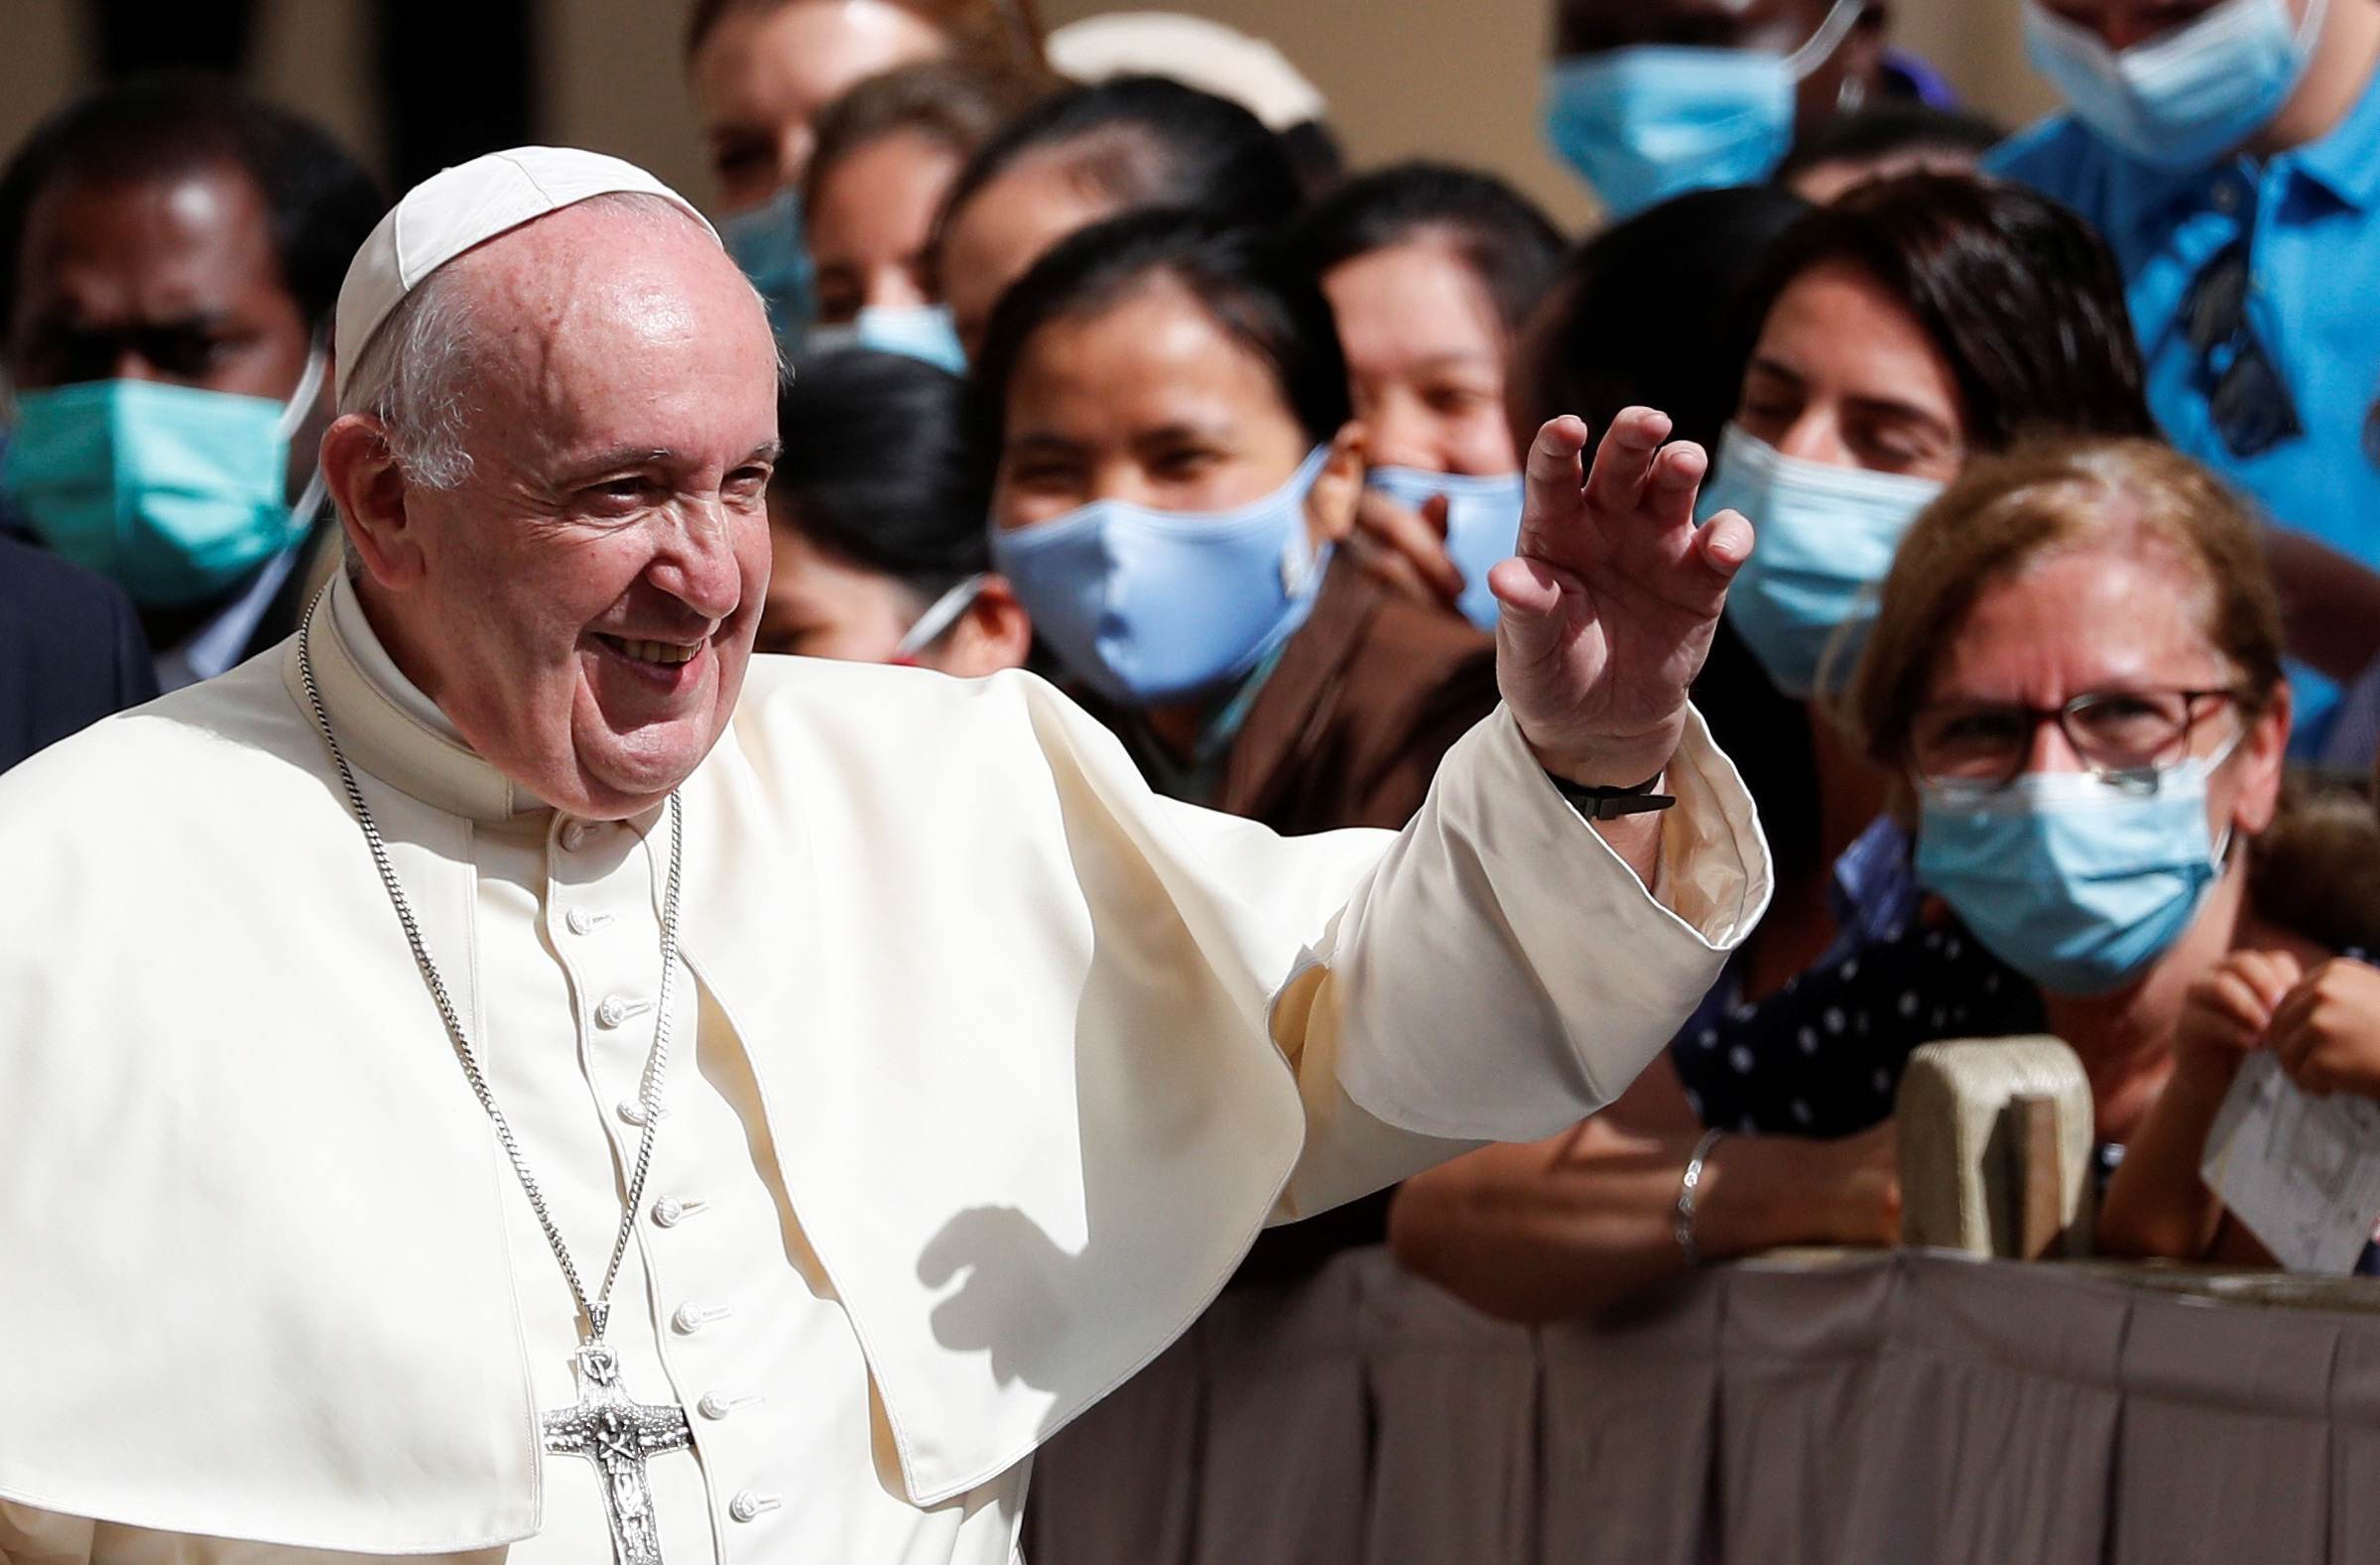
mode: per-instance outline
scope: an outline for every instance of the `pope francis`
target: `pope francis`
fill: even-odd
[[[1410,829],[1291,840],[1153,796],[1111,737],[1042,683],[749,657],[770,557],[764,514],[779,369],[762,308],[699,215],[641,170],[582,152],[522,148],[446,171],[406,196],[353,261],[336,313],[339,417],[320,447],[350,557],[295,638],[227,675],[101,724],[0,781],[0,1561],[188,1564],[345,1560],[1007,1562],[1036,1445],[1157,1354],[1213,1296],[1262,1224],[1310,1215],[1487,1139],[1540,1137],[1607,1104],[1664,1042],[1764,908],[1770,869],[1747,797],[1684,700],[1751,529],[1739,516],[1691,524],[1703,457],[1645,409],[1623,416],[1590,461],[1575,419],[1550,424],[1532,452],[1521,557],[1497,569],[1503,708],[1455,747]]]

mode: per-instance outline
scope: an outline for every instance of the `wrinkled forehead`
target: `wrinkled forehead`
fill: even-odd
[[[2120,533],[2053,544],[1987,580],[1949,633],[1934,670],[1930,699],[2034,699],[2045,703],[2099,689],[2219,685],[2239,674],[2217,642],[2218,590],[2202,566],[2171,540],[2148,530],[2128,529]]]
[[[590,442],[647,444],[656,450],[733,444],[739,455],[772,438],[779,358],[763,305],[715,240],[697,222],[665,204],[597,200],[559,210],[499,236],[448,263],[477,344],[471,395],[489,437],[535,448],[565,448]]]

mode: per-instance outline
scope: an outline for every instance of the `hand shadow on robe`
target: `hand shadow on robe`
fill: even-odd
[[[1055,1351],[1065,1335],[1024,1325],[1071,1313],[1065,1275],[1081,1265],[1081,1258],[1063,1249],[1035,1221],[1014,1207],[984,1207],[960,1212],[931,1240],[919,1259],[918,1277],[930,1287],[942,1287],[966,1273],[959,1289],[934,1308],[931,1319],[936,1340],[953,1352],[988,1352],[994,1378],[1004,1386],[1017,1381],[1064,1396],[1064,1367]]]

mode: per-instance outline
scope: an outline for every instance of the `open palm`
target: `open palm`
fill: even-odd
[[[1699,446],[1667,442],[1671,421],[1656,410],[1631,407],[1614,420],[1586,469],[1587,428],[1566,415],[1544,426],[1528,455],[1525,503],[1517,557],[1496,567],[1489,582],[1503,608],[1498,631],[1499,686],[1524,734],[1548,769],[1593,786],[1631,786],[1661,772],[1684,731],[1688,688],[1704,662],[1731,578],[1753,547],[1750,522],[1727,511],[1697,529],[1692,511],[1708,462]]]

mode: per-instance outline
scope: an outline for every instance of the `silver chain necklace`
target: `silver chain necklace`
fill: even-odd
[[[577,1404],[545,1416],[543,1431],[548,1452],[586,1457],[597,1467],[618,1565],[661,1565],[645,1459],[691,1445],[691,1426],[681,1406],[636,1403],[620,1386],[617,1354],[604,1343],[611,1291],[633,1232],[661,1115],[659,1097],[667,1065],[683,853],[683,807],[675,790],[669,797],[671,844],[661,931],[662,970],[655,1036],[638,1092],[643,1124],[620,1224],[599,1290],[590,1298],[507,1119],[496,1101],[426,942],[357,781],[331,726],[314,675],[311,646],[316,608],[308,615],[299,637],[299,671],[310,708],[427,987],[432,995],[462,1071],[497,1134],[582,1315],[581,1344],[574,1359],[582,1389]]]

